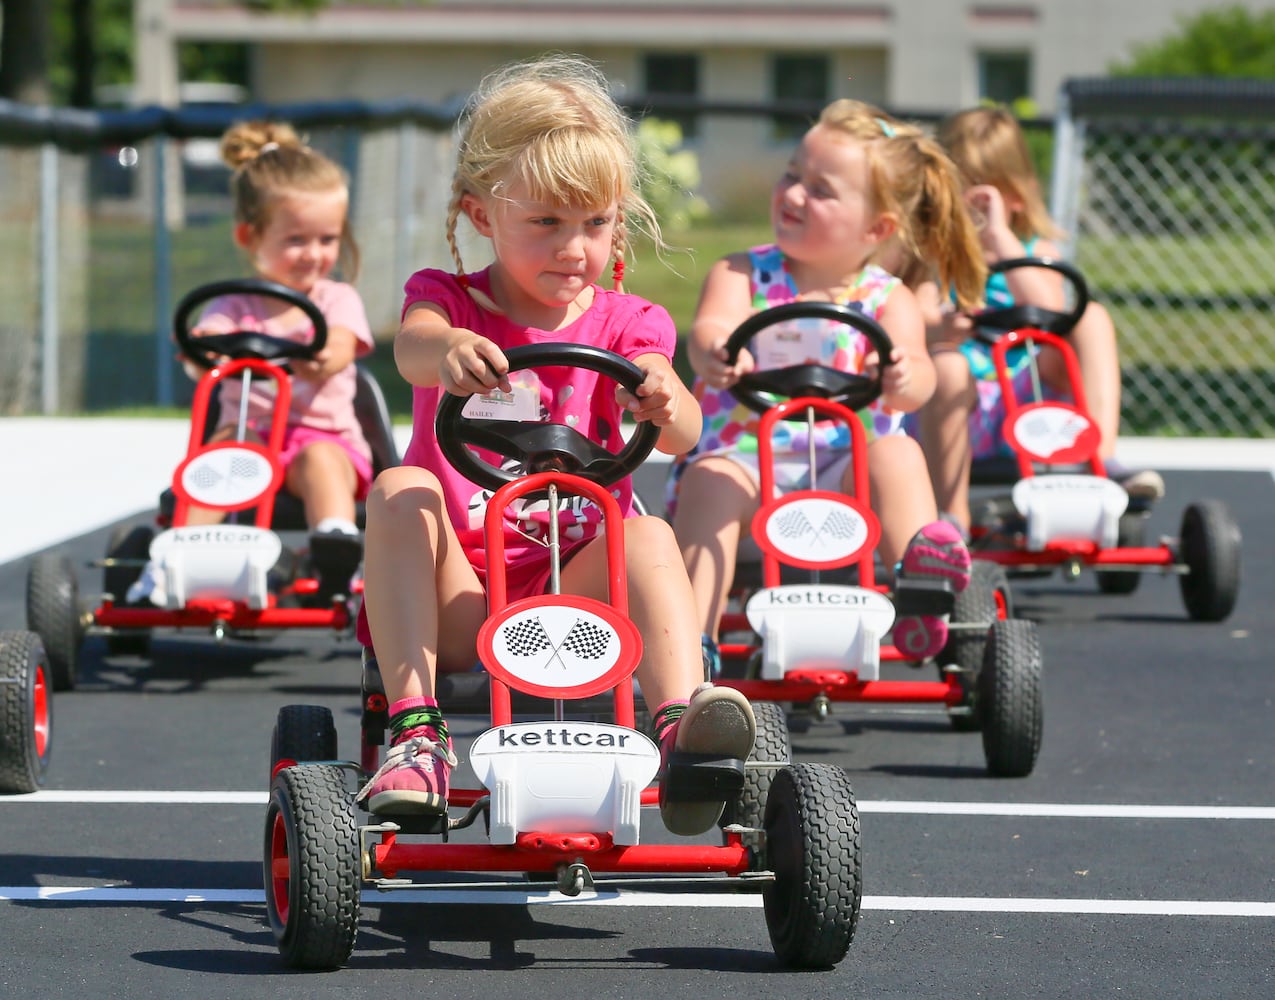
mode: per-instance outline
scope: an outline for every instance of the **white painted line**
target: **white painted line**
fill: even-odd
[[[1115,804],[1011,803],[952,801],[861,800],[856,804],[862,814],[962,815],[967,816],[1036,818],[1211,820],[1275,820],[1275,807],[1243,806],[1135,805]],[[64,790],[46,790],[24,795],[0,796],[0,805],[81,803],[86,804],[173,805],[242,805],[265,806],[269,794],[263,791]]]
[[[970,897],[878,896],[864,896],[861,904],[864,911],[915,912],[967,912],[1207,917],[1275,917],[1275,903],[1258,901]],[[757,909],[763,905],[760,893],[683,892],[671,893],[637,891],[586,893],[573,898],[545,891],[461,889],[406,890],[384,893],[368,890],[362,894],[363,905],[374,906],[397,904],[532,905],[605,906],[631,908],[667,908],[698,907]],[[125,904],[169,904],[264,905],[264,893],[259,890],[233,890],[165,888],[147,889],[104,886],[0,886],[0,902],[79,902]]]

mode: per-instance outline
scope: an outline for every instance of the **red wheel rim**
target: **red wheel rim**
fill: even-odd
[[[282,814],[278,813],[274,818],[271,836],[271,890],[274,908],[282,925],[287,925],[289,907],[290,865],[287,841],[287,831]]]
[[[50,727],[49,696],[45,673],[42,665],[38,665],[36,669],[34,688],[34,729],[36,752],[39,757],[44,758],[50,742]]]

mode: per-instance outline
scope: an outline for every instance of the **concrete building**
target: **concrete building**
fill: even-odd
[[[143,102],[172,103],[177,92],[177,45],[235,41],[252,45],[253,97],[266,102],[412,97],[432,104],[465,95],[489,67],[550,49],[579,52],[600,61],[621,94],[682,96],[720,102],[768,104],[779,99],[813,103],[852,96],[904,113],[944,113],[980,100],[1030,98],[1044,116],[1053,111],[1059,86],[1067,77],[1101,75],[1138,46],[1172,33],[1180,19],[1227,0],[1026,0],[1022,2],[978,2],[974,0],[890,0],[856,3],[843,0],[650,0],[391,0],[329,3],[314,15],[266,14],[230,0],[136,0],[139,96]],[[738,186],[752,187],[757,171],[772,174],[796,125],[760,116],[701,115],[684,117],[691,144],[698,150],[706,186],[727,200]]]

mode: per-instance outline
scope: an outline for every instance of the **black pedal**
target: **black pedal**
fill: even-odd
[[[436,814],[402,814],[398,815],[376,814],[371,814],[369,822],[373,825],[389,822],[397,825],[402,833],[424,835],[438,835],[445,834],[448,830],[448,816]]]
[[[663,796],[667,801],[701,801],[724,800],[736,794],[743,788],[745,763],[739,758],[723,758],[715,755],[680,752],[673,752],[669,757],[666,771],[662,781],[664,791]]]
[[[332,533],[314,534],[310,536],[310,562],[319,582],[317,597],[318,603],[327,604],[335,595],[348,593],[351,579],[357,570],[362,559],[363,549],[361,536]]]
[[[942,579],[924,578],[901,578],[897,582],[891,598],[897,617],[928,615],[938,616],[950,614],[954,608],[955,596],[948,581]]]

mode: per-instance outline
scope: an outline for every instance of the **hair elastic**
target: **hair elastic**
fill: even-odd
[[[279,143],[272,141],[268,141],[261,146],[258,152],[258,156],[277,150],[281,148]]]
[[[622,283],[625,271],[625,263],[622,257],[617,257],[614,262],[612,274],[614,284],[618,285]]]
[[[896,131],[884,118],[876,117],[875,120],[881,129],[882,133],[888,138],[894,138],[896,135]]]

